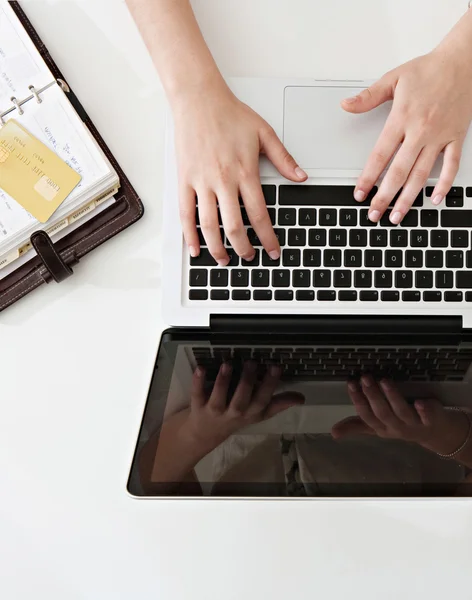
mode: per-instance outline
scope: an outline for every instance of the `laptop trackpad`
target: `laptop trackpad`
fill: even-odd
[[[343,87],[287,87],[285,91],[284,114],[284,144],[299,163],[302,168],[332,171],[361,171],[382,130],[391,108],[391,101],[367,114],[357,115],[346,113],[340,106],[341,99],[358,94],[363,88]]]

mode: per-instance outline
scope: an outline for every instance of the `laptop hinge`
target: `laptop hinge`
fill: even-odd
[[[210,327],[213,333],[235,333],[244,334],[253,333],[269,335],[283,335],[288,333],[299,335],[308,334],[366,334],[370,336],[413,334],[432,336],[437,335],[458,335],[462,333],[462,318],[458,316],[435,317],[411,316],[355,316],[343,315],[337,316],[243,315],[216,315],[210,317]]]

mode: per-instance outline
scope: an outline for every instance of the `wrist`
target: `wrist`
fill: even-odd
[[[441,55],[442,59],[449,63],[452,62],[458,68],[463,70],[472,71],[472,9],[470,9],[455,26],[450,32],[435,49],[432,53]]]
[[[216,73],[210,73],[191,80],[186,80],[183,84],[175,83],[166,89],[167,94],[172,111],[175,115],[201,104],[207,104],[210,98],[218,98],[231,97],[232,93],[218,70]]]
[[[456,452],[468,439],[470,435],[471,421],[469,416],[464,412],[460,410],[445,410],[445,416],[444,423],[441,428],[441,431],[436,433],[434,437],[427,441],[421,444],[424,448],[443,456],[447,456]]]

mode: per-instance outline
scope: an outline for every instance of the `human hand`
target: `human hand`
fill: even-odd
[[[243,223],[239,201],[241,195],[250,222],[269,256],[276,261],[280,256],[280,246],[272,226],[261,187],[259,169],[259,154],[264,153],[283,176],[294,182],[306,181],[307,176],[298,166],[283,145],[272,128],[255,112],[236,98],[227,87],[219,85],[217,89],[189,95],[174,105],[175,136],[179,177],[180,213],[184,236],[191,255],[198,256],[200,247],[196,226],[196,196],[198,200],[198,208],[201,229],[210,252],[219,265],[227,266],[229,258],[220,235],[217,202],[226,236],[237,254],[248,261],[253,259],[255,251],[249,240]]]
[[[381,438],[402,440],[416,443],[428,449],[441,454],[449,454],[457,450],[467,438],[470,424],[467,416],[461,412],[446,410],[438,400],[416,400],[413,405],[408,404],[393,381],[383,380],[379,384],[370,376],[362,376],[360,384],[356,382],[349,382],[348,391],[358,416],[348,418],[336,424],[332,430],[333,438],[338,439],[351,435],[374,435]]]
[[[364,201],[388,165],[392,161],[378,190],[371,202],[369,217],[371,221],[378,222],[398,192],[403,188],[390,215],[390,221],[395,224],[400,223],[425,185],[438,156],[444,151],[444,162],[440,176],[432,195],[432,201],[436,206],[442,202],[453,184],[459,168],[463,145],[472,117],[472,72],[470,57],[464,56],[464,50],[457,44],[449,45],[446,38],[443,44],[432,52],[409,62],[389,72],[377,82],[357,96],[343,101],[342,106],[346,111],[353,113],[364,113],[388,101],[393,100],[391,113],[357,183],[354,194],[355,199],[360,202]]]

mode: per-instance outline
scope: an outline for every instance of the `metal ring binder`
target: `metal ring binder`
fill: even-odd
[[[38,104],[44,102],[40,95],[49,88],[58,84],[54,81],[39,89],[36,89],[35,86],[31,85],[27,88],[31,91],[31,95],[23,99],[19,100],[15,97],[12,97],[11,100],[13,106],[6,110],[0,113],[0,127],[5,124],[4,117],[17,110],[19,115],[23,115],[24,113],[23,105],[34,99],[35,99]]]
[[[24,114],[24,110],[22,108],[21,104],[16,97],[11,97],[11,101],[14,105],[20,115],[22,115]]]
[[[42,100],[38,92],[34,86],[32,85],[31,84],[28,88],[32,93],[38,104],[42,104]]]

